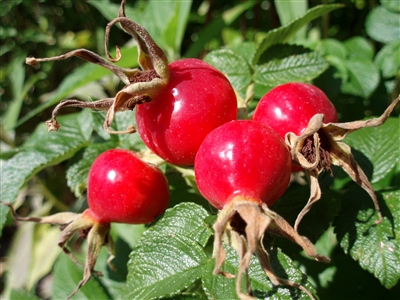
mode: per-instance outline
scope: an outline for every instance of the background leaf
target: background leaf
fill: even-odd
[[[198,57],[204,49],[206,44],[212,39],[220,34],[223,28],[232,24],[242,13],[255,4],[255,2],[251,1],[246,1],[235,6],[223,12],[221,16],[215,19],[202,30],[198,36],[196,41],[191,44],[183,56],[186,57]]]
[[[299,226],[299,233],[305,236],[315,243],[322,234],[327,230],[339,211],[340,207],[340,195],[337,193],[327,188],[322,187],[322,196],[320,200],[316,202],[305,216]],[[309,185],[301,186],[296,184],[292,184],[282,197],[277,202],[273,204],[272,209],[282,216],[293,226],[298,214],[306,204],[310,195]],[[284,244],[291,243],[285,239],[283,239]],[[299,246],[296,250],[301,250]],[[318,227],[314,225],[318,223]]]
[[[361,58],[367,60],[372,60],[374,56],[374,49],[372,45],[366,38],[358,36],[345,40],[343,44],[347,50],[348,56],[351,60],[351,58],[355,58],[359,59]]]
[[[83,277],[83,269],[81,266],[77,266],[68,256],[63,253],[61,253],[57,262],[54,269],[54,278],[52,290],[52,294],[55,299],[64,299],[68,297],[75,289],[79,282]],[[96,279],[92,277],[77,293],[74,297],[77,299],[100,299],[109,299],[109,296],[105,290]]]
[[[76,90],[91,82],[99,79],[106,75],[112,74],[110,73],[112,72],[100,66],[88,63],[76,69],[70,74],[61,82],[54,95],[44,103],[38,106],[25,115],[17,122],[16,126],[19,126],[37,114],[66,98]],[[132,47],[121,47],[122,57],[116,65],[123,67],[133,67],[137,66],[137,46]],[[110,51],[112,56],[115,57],[115,51]],[[77,59],[76,57],[71,59]]]
[[[14,203],[20,189],[27,180],[44,168],[51,165],[55,165],[71,157],[82,148],[88,145],[92,130],[91,126],[91,116],[89,111],[85,110],[78,114],[73,114],[59,117],[59,121],[62,126],[58,132],[47,132],[46,124],[40,124],[27,142],[22,145],[21,151],[0,166],[0,171],[2,175],[0,201]],[[5,217],[9,210],[5,205],[0,205],[0,228],[1,230],[5,221]],[[80,126],[75,125],[80,124]]]
[[[307,11],[304,15],[300,17],[288,24],[279,28],[269,31],[265,36],[259,46],[256,52],[255,56],[253,60],[253,64],[257,64],[261,55],[270,47],[273,45],[287,42],[295,33],[308,23],[313,20],[331,11],[342,7],[342,5],[334,4],[329,5],[322,5],[314,7]]]
[[[257,93],[257,97],[261,97],[270,89],[280,84],[291,82],[299,82],[309,81],[315,78],[328,68],[328,63],[318,52],[308,52],[307,53],[294,55],[279,59],[273,59],[265,64],[255,66],[254,77],[254,82],[259,86],[265,87],[262,91]],[[260,87],[258,87],[259,91]]]
[[[257,258],[253,255],[249,270],[250,284],[253,291],[253,296],[257,299],[309,299],[308,295],[298,289],[286,286],[274,286],[261,268]],[[202,278],[203,288],[209,299],[238,299],[235,289],[236,278],[226,278],[221,275],[212,275],[213,266],[211,262],[205,270]],[[267,248],[269,254],[272,267],[275,273],[282,278],[291,280],[301,284],[307,288],[311,293],[315,293],[315,290],[307,280],[305,275],[300,272],[293,264],[291,260],[277,248],[272,246]],[[237,253],[230,247],[226,247],[227,255],[222,270],[236,275],[239,263],[237,257]],[[245,291],[245,280],[243,280],[242,290]]]
[[[250,67],[244,58],[239,55],[228,49],[221,49],[207,54],[204,60],[212,65],[221,71],[222,73],[226,74],[233,87],[239,92],[244,95],[248,86],[251,82],[251,72]]]
[[[380,76],[378,70],[372,61],[365,60],[359,59],[350,59],[345,62],[345,66],[348,71],[348,81],[343,83],[342,88],[341,87],[343,93],[347,93],[353,95],[360,96],[364,98],[370,97],[377,87],[379,83]]]
[[[361,267],[374,275],[388,289],[394,287],[400,279],[400,237],[398,233],[400,232],[400,204],[398,200],[400,196],[400,190],[389,191],[377,194],[384,219],[381,224],[374,225],[374,221],[377,219],[375,211],[372,207],[372,202],[368,194],[356,186],[347,192],[343,198],[343,208],[335,224],[335,231],[341,246],[346,253],[351,255],[353,259],[358,261]]]
[[[370,12],[366,20],[365,26],[368,35],[375,40],[382,43],[388,43],[399,40],[400,35],[399,18],[400,14],[392,12],[388,10],[382,6],[377,6],[374,10]]]
[[[380,1],[382,6],[389,10],[395,11],[396,12],[400,12],[400,2],[396,0],[382,0]]]
[[[129,272],[125,289],[123,294],[125,299],[140,299],[158,297],[165,295],[171,294],[184,289],[191,285],[195,280],[199,278],[202,272],[203,265],[207,263],[208,258],[203,248],[211,235],[211,231],[202,221],[208,214],[202,207],[189,203],[182,203],[166,211],[163,217],[150,227],[143,235],[138,246],[133,249],[128,266]]]
[[[391,117],[382,125],[378,127],[363,128],[348,135],[344,141],[359,152],[355,154],[355,157],[363,169],[370,178],[371,183],[376,183],[392,172],[392,171],[399,162],[400,158],[400,148],[398,147],[400,143],[400,118]],[[361,154],[370,161],[362,165],[363,158],[359,156]]]
[[[386,78],[395,77],[396,73],[400,70],[400,56],[398,55],[400,52],[400,40],[388,44],[383,47],[377,54],[375,59],[375,63],[381,71],[383,77]]]
[[[281,24],[284,25],[288,24],[290,21],[294,20],[307,12],[308,5],[307,1],[303,0],[298,0],[296,1],[276,1],[275,5]],[[300,41],[306,39],[306,28],[303,27],[297,32],[291,40],[291,42]]]

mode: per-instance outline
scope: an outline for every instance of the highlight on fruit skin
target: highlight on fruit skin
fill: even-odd
[[[400,96],[394,100],[380,117],[367,120],[342,123],[338,123],[336,109],[323,92],[318,88],[310,84],[294,82],[280,85],[274,88],[262,97],[255,110],[252,120],[259,122],[276,130],[285,141],[286,145],[289,147],[295,171],[304,170],[310,184],[310,196],[306,205],[297,216],[294,227],[297,232],[302,219],[311,208],[314,203],[320,199],[322,195],[318,180],[320,173],[324,171],[330,172],[333,177],[332,165],[340,166],[349,176],[352,180],[358,184],[370,195],[378,216],[377,224],[381,223],[383,219],[376,195],[367,177],[352,155],[350,147],[342,141],[348,133],[364,128],[380,126],[384,123],[400,100]]]
[[[330,259],[317,253],[312,243],[305,237],[298,234],[289,223],[269,208],[285,191],[289,182],[291,170],[291,161],[289,153],[284,142],[273,129],[248,119],[229,122],[212,131],[203,142],[196,156],[195,165],[196,180],[200,193],[215,207],[220,209],[217,220],[213,227],[215,233],[213,255],[215,262],[214,275],[220,274],[228,278],[236,277],[236,291],[239,299],[252,299],[250,285],[247,279],[247,294],[241,290],[242,276],[248,274],[252,254],[256,255],[263,270],[274,285],[286,285],[300,289],[313,299],[313,295],[303,286],[295,282],[279,278],[273,271],[263,239],[266,232],[285,237],[301,246],[307,255],[318,261],[329,263]],[[239,258],[239,267],[236,275],[221,271],[226,255],[223,242],[235,249]]]
[[[113,122],[115,113],[119,111],[133,110],[135,106],[149,101],[165,87],[169,80],[169,76],[168,59],[162,50],[154,41],[145,28],[126,17],[125,12],[125,4],[126,0],[122,0],[118,14],[118,17],[114,19],[107,25],[105,33],[105,50],[107,57],[110,61],[107,60],[97,54],[85,49],[79,49],[71,51],[62,55],[46,58],[38,58],[30,57],[26,58],[26,64],[36,67],[41,62],[63,60],[75,56],[87,61],[101,66],[113,72],[125,85],[116,95],[115,97],[102,99],[92,102],[88,102],[70,99],[62,101],[55,107],[52,113],[52,118],[46,122],[49,131],[56,131],[61,127],[56,118],[60,109],[64,107],[72,107],[89,108],[95,110],[107,111],[103,126],[107,132],[114,134],[134,133],[136,130],[133,125],[128,126],[126,130],[118,131],[114,131],[110,127]],[[117,56],[114,60],[111,56],[108,49],[109,38],[111,27],[119,22],[123,30],[129,34],[135,39],[138,49],[138,63],[141,68],[122,68],[112,63],[111,62],[117,62],[121,57],[121,51],[117,45],[116,52]]]
[[[114,149],[104,152],[95,159],[89,171],[88,182],[88,204],[89,208],[81,213],[63,212],[43,217],[22,217],[17,215],[11,203],[0,202],[8,206],[14,219],[20,221],[28,221],[43,224],[60,225],[61,232],[57,244],[75,263],[84,267],[84,273],[83,278],[67,299],[72,298],[79,290],[93,275],[102,276],[101,272],[94,270],[95,265],[101,249],[104,245],[109,254],[107,263],[111,269],[116,270],[111,262],[115,256],[114,245],[110,233],[111,223],[144,224],[154,221],[156,217],[162,214],[168,206],[169,200],[169,186],[166,178],[160,169],[141,160],[135,152],[122,149]],[[86,263],[80,262],[68,248],[67,243],[74,235],[78,235],[80,240],[87,239]]]

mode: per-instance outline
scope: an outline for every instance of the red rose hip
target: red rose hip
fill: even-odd
[[[226,255],[225,250],[222,244],[222,237],[227,236],[226,242],[238,252],[239,260],[239,266],[236,285],[236,291],[240,299],[246,299],[250,297],[243,293],[241,287],[241,281],[244,274],[248,274],[251,256],[255,253],[258,258],[262,268],[274,284],[283,284],[298,288],[312,297],[311,293],[300,284],[279,278],[274,272],[269,261],[268,253],[262,244],[263,236],[267,230],[272,233],[284,236],[297,243],[305,250],[306,254],[320,261],[329,262],[328,258],[317,254],[312,244],[306,237],[299,236],[291,226],[281,217],[269,208],[285,191],[289,183],[291,168],[291,160],[289,152],[283,140],[273,129],[251,120],[235,120],[227,123],[215,129],[205,138],[195,158],[195,175],[199,191],[211,204],[221,210],[213,227],[215,232],[213,256],[216,260],[213,275],[221,274],[232,279],[233,275],[220,271]],[[247,292],[251,289],[247,285]]]
[[[198,187],[203,196],[216,208],[221,209],[235,196],[240,196],[254,201],[263,202],[270,206],[284,193],[288,186],[290,178],[291,158],[284,142],[271,128],[249,120],[240,120],[227,123],[211,132],[203,142],[196,156],[195,165],[195,171]]]
[[[169,199],[169,189],[167,181],[163,173],[155,166],[150,165],[141,160],[134,152],[121,149],[114,149],[102,153],[93,163],[90,170],[88,180],[88,204],[90,209],[99,222],[110,222],[134,224],[143,224],[151,222],[167,208]]]
[[[337,122],[337,113],[334,106],[327,97],[322,90],[310,84],[294,82],[280,85],[272,89],[261,98],[254,112],[252,119],[265,125],[269,126],[273,129],[284,139],[287,132],[292,132],[299,135],[306,129],[311,118],[316,114],[324,114],[324,123]]]
[[[193,165],[195,156],[200,145],[208,133],[219,126],[229,121],[236,119],[237,111],[236,95],[227,78],[219,71],[210,65],[198,59],[182,59],[169,64],[170,77],[168,85],[148,102],[138,106],[136,112],[137,128],[145,144],[155,153],[170,163],[182,166]]]

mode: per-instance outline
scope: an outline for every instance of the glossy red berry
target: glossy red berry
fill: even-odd
[[[195,167],[196,180],[200,192],[214,207],[221,209],[235,197],[239,196],[250,201],[263,202],[270,206],[284,193],[289,184],[291,165],[290,155],[283,140],[279,137],[275,131],[268,127],[256,122],[248,120],[237,120],[225,124],[211,132],[203,142],[196,156]]]
[[[327,97],[322,90],[310,84],[293,82],[280,85],[274,88],[262,97],[257,106],[252,118],[253,120],[269,126],[273,129],[284,139],[287,132],[292,132],[299,136],[305,130],[311,118],[316,114],[325,114],[324,123],[337,122],[337,113],[334,106]]]
[[[98,156],[91,166],[88,179],[88,204],[93,216],[98,222],[105,223],[113,222],[117,223],[140,224],[151,222],[167,208],[169,197],[169,187],[166,179],[164,175],[156,166],[150,165],[140,159],[134,152],[121,149],[113,149],[105,152]]]
[[[155,153],[170,163],[183,166],[188,165],[193,165],[197,151],[207,134],[219,126],[229,121],[236,119],[237,111],[237,105],[235,93],[228,80],[221,72],[203,61],[196,59],[182,59],[169,64],[170,77],[168,85],[156,96],[150,102],[138,105],[136,113],[137,128],[145,144]]]

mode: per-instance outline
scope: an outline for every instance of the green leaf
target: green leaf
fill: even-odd
[[[133,150],[138,151],[146,149],[146,147],[138,132],[133,134],[126,134],[118,135],[119,147]],[[136,123],[136,116],[135,112],[129,111],[123,112],[118,112],[115,116],[114,126],[111,128],[115,128],[115,130],[125,130],[128,126],[133,125],[137,128]]]
[[[381,193],[377,193],[379,202],[384,219],[381,224],[374,225],[374,222],[377,218],[369,195],[356,185],[343,196],[343,208],[335,224],[337,237],[343,250],[355,260],[357,260],[362,268],[370,272],[388,289],[394,287],[400,279],[400,237],[397,232],[400,232],[400,190],[395,190]]]
[[[257,45],[253,42],[242,42],[238,45],[234,45],[229,48],[236,54],[244,58],[250,67],[254,54],[255,54]]]
[[[347,56],[347,49],[342,42],[339,41],[335,39],[325,39],[320,42],[318,49],[317,47],[318,52],[319,51],[325,56],[335,56],[341,59],[341,60],[345,60]]]
[[[208,257],[203,248],[211,235],[211,229],[204,224],[203,220],[208,214],[204,209],[197,205],[190,203],[182,203],[166,211],[164,215],[145,232],[139,242],[137,247],[133,249],[128,266],[128,272],[127,282],[123,294],[124,299],[147,299],[175,293],[184,289],[189,286],[197,279],[201,276],[204,265],[209,261]]]
[[[141,224],[137,224],[137,225],[132,224],[114,223],[111,228],[112,232],[112,233],[117,235],[127,243],[130,247],[131,248],[133,248],[137,245],[140,238],[142,234],[145,230],[145,225]]]
[[[38,297],[34,294],[32,293],[30,293],[22,289],[18,289],[20,290],[12,290],[9,299],[12,300],[22,300],[20,299],[29,300],[38,300],[42,299]]]
[[[344,42],[343,44],[347,50],[349,60],[354,58],[359,59],[368,60],[372,61],[372,60],[374,56],[374,49],[372,45],[366,38],[358,36],[349,39]]]
[[[35,230],[33,238],[33,244],[30,248],[32,257],[32,260],[30,266],[30,274],[29,279],[27,285],[28,289],[35,288],[36,284],[45,276],[52,271],[53,265],[61,251],[61,247],[57,247],[56,242],[60,233],[59,229],[56,227],[51,227],[47,225],[35,225]]]
[[[258,299],[309,299],[308,295],[304,293],[300,290],[292,287],[284,286],[274,286],[271,282],[260,266],[260,264],[255,256],[252,256],[251,262],[249,270],[250,284],[253,291],[253,295]],[[212,273],[214,266],[214,260],[207,265],[202,276],[203,288],[209,299],[238,299],[235,288],[236,278],[226,278],[221,275],[213,275]],[[271,264],[274,271],[279,277],[293,281],[306,287],[311,293],[315,294],[315,290],[311,284],[307,281],[307,277],[299,270],[295,267],[292,261],[278,248],[269,246],[268,251]],[[239,263],[236,252],[230,247],[226,247],[227,255],[222,270],[236,275]],[[242,280],[242,290],[245,291],[245,280]]]
[[[228,76],[228,78],[232,85],[237,91],[241,93],[245,93],[248,86],[251,82],[251,71],[250,67],[244,58],[239,55],[228,49],[222,49],[211,52],[207,54],[204,60],[212,65]]]
[[[26,181],[41,170],[48,166],[55,165],[71,157],[82,148],[88,145],[92,130],[91,125],[91,113],[86,110],[78,114],[72,114],[59,117],[59,120],[62,126],[58,132],[47,132],[47,126],[44,124],[40,124],[28,140],[23,145],[20,151],[7,161],[0,165],[0,172],[2,176],[0,201],[14,203],[19,191]],[[5,205],[0,205],[0,229],[2,229],[5,220],[5,216],[9,210]]]
[[[397,0],[381,0],[380,2],[382,6],[389,10],[396,12],[400,12],[400,2]]]
[[[57,262],[55,265],[53,273],[53,278],[52,295],[53,299],[65,299],[74,291],[77,286],[79,282],[83,277],[83,268],[75,264],[65,253],[61,253]],[[92,277],[76,294],[73,298],[82,300],[87,299],[109,299],[110,297],[101,285],[96,279]]]
[[[183,202],[190,202],[198,204],[202,206],[206,209],[210,209],[210,204],[205,200],[193,186],[195,180],[194,175],[188,174],[180,173],[176,172],[172,172],[168,170],[166,174],[168,180],[170,192],[170,201],[169,206],[171,207]],[[195,172],[191,169],[184,168],[183,171],[190,170],[187,172]]]
[[[86,148],[82,158],[76,163],[69,167],[66,174],[67,184],[75,195],[78,198],[82,197],[82,193],[86,190],[87,184],[87,179],[89,170],[93,162],[100,154],[109,149],[115,148],[117,145],[117,143],[112,142],[103,143],[91,144]]]
[[[210,40],[219,35],[220,35],[223,28],[231,24],[245,11],[257,3],[254,1],[247,1],[237,5],[230,9],[224,11],[221,16],[215,19],[207,26],[203,29],[199,35],[197,40],[193,43],[191,45],[184,55],[186,57],[198,57],[204,49],[204,47]]]
[[[133,9],[126,5],[126,16],[137,23],[146,28],[146,29],[155,41],[166,53],[171,60],[176,59],[179,54],[192,2],[193,1],[148,1],[146,2],[138,2]],[[110,21],[118,16],[119,4],[110,3],[109,1],[87,1],[97,9]]]
[[[307,0],[299,0],[295,1],[275,1],[276,10],[278,14],[279,18],[281,24],[285,25],[306,13],[308,6]],[[306,37],[306,28],[302,27],[293,37],[292,42],[304,40]]]
[[[156,10],[160,15],[160,19],[164,20],[163,27],[163,35],[165,43],[170,50],[171,54],[168,56],[177,59],[179,56],[184,35],[192,2],[193,1],[176,1],[172,6],[172,2],[161,2],[157,1]],[[174,14],[171,15],[169,21],[165,22],[165,12],[159,9],[161,5],[166,5],[166,9],[170,10],[173,5],[174,7]]]
[[[24,85],[25,73],[24,62],[25,58],[24,54],[23,54],[16,57],[11,63],[10,67],[13,71],[9,73],[13,97],[12,101],[8,105],[8,107],[3,120],[4,128],[7,130],[13,129],[17,122],[23,102],[24,98],[28,92],[35,82],[39,80],[39,76],[33,75],[29,77],[28,81]]]
[[[370,181],[374,183],[378,182],[393,170],[400,159],[400,118],[391,117],[382,125],[378,127],[371,127],[358,130],[350,134],[346,137],[345,142],[353,148],[357,150],[359,154],[354,156],[366,174],[371,176]],[[362,159],[361,154],[369,160],[362,164],[365,160],[361,160],[357,158],[359,157]]]
[[[258,84],[270,87],[289,82],[298,81],[304,82],[305,81],[309,81],[315,78],[325,71],[329,66],[326,60],[317,52],[309,52],[301,54],[293,55],[280,59],[273,59],[265,64],[255,66],[254,79],[255,83]]]
[[[400,69],[400,41],[395,41],[384,46],[377,54],[374,61],[376,66],[381,70],[383,78],[388,78],[395,77],[397,73]]]
[[[299,226],[299,234],[306,236],[313,242],[316,242],[321,235],[327,230],[340,208],[340,195],[337,193],[326,188],[322,187],[322,196],[320,200],[314,204],[308,213],[304,217]],[[281,198],[277,202],[273,204],[272,209],[283,217],[288,222],[293,225],[298,215],[306,204],[310,195],[310,189],[308,185],[303,186],[292,184]],[[318,227],[314,225],[318,223]]]
[[[372,61],[354,58],[346,61],[344,63],[348,71],[349,78],[347,82],[343,82],[341,90],[345,93],[366,98],[370,97],[377,87],[379,83],[380,79],[379,71]]]
[[[90,4],[94,7],[109,21],[110,21],[117,17],[119,12],[120,4],[114,3],[112,3],[108,0],[102,0],[101,2],[94,0],[89,0],[86,2]],[[125,4],[125,12],[128,18],[129,18],[135,21],[135,22],[139,22],[139,19],[141,19],[142,13],[141,9],[137,7],[130,7],[128,2],[126,6]]]
[[[389,43],[394,41],[398,41],[400,36],[400,31],[399,20],[400,14],[388,10],[382,6],[378,6],[368,14],[365,25],[367,33],[370,37],[379,42],[384,43]]]
[[[202,299],[200,295],[196,294],[189,293],[185,292],[181,292],[181,293],[174,294],[166,296],[167,297],[162,297],[163,300],[197,300]]]
[[[270,31],[267,33],[263,40],[260,44],[256,52],[255,56],[253,60],[253,65],[257,64],[261,56],[267,49],[273,45],[287,42],[300,29],[311,21],[331,11],[342,7],[342,5],[334,4],[330,5],[320,5],[313,8],[309,10],[302,16],[294,20],[290,23],[286,25]]]

